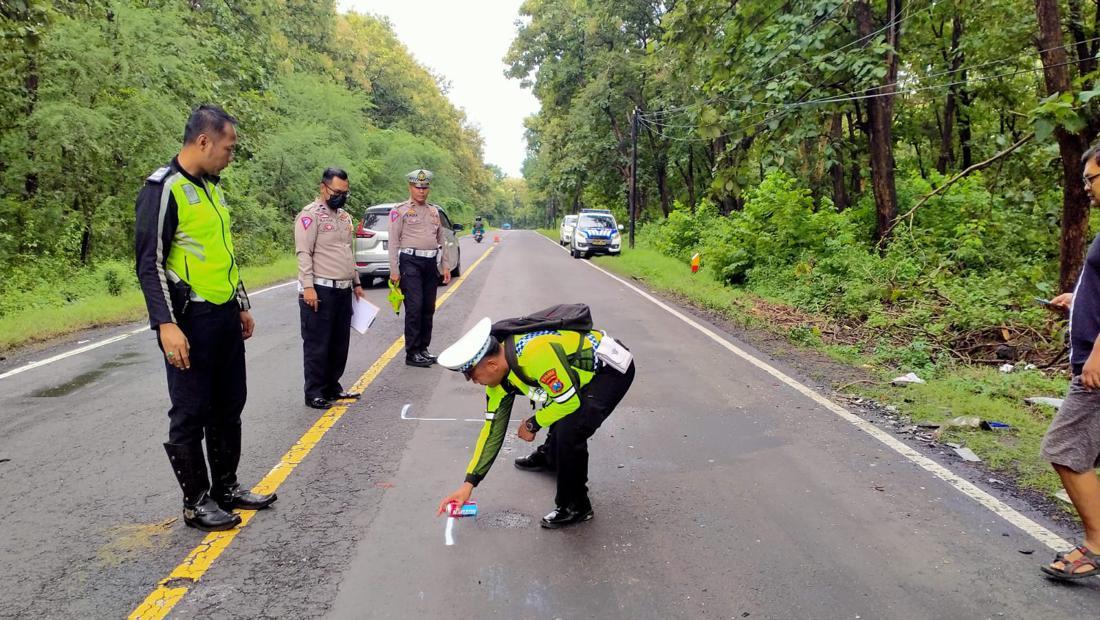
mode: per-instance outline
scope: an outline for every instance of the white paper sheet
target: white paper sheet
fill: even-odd
[[[366,300],[353,296],[353,313],[351,319],[351,327],[363,335],[374,321],[380,309]]]

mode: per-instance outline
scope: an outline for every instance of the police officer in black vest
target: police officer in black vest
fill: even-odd
[[[275,494],[258,494],[240,486],[236,475],[241,453],[241,413],[246,400],[245,343],[254,330],[248,298],[239,275],[230,232],[229,212],[222,197],[218,175],[232,159],[237,139],[236,120],[217,106],[201,106],[192,112],[185,129],[183,147],[175,159],[149,176],[137,199],[135,231],[136,269],[154,331],[164,354],[171,407],[169,411],[169,441],[164,446],[183,494],[184,523],[205,531],[233,529],[242,519],[232,509],[264,509],[277,499]],[[204,437],[210,468],[208,477],[202,444]]]

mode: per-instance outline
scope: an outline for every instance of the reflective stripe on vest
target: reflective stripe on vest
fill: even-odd
[[[232,244],[229,212],[221,198],[217,186],[207,182],[204,187],[196,185],[182,175],[173,175],[168,189],[176,201],[179,222],[168,255],[166,267],[190,285],[193,291],[206,300],[218,304],[226,303],[234,297],[239,281],[239,275]]]

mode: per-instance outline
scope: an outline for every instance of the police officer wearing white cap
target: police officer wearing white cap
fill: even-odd
[[[450,282],[453,266],[447,252],[443,251],[445,240],[438,207],[427,202],[433,175],[431,171],[420,169],[407,174],[410,199],[395,206],[391,211],[388,237],[391,280],[398,282],[404,295],[406,364],[421,367],[430,367],[437,359],[427,350],[430,344],[439,278],[441,275],[444,286]]]
[[[443,500],[438,508],[442,514],[450,504],[462,505],[491,467],[504,441],[515,395],[526,395],[538,411],[520,424],[517,435],[530,443],[542,427],[548,427],[548,437],[535,453],[515,460],[516,468],[527,471],[557,471],[555,509],[541,519],[541,527],[555,529],[590,520],[594,515],[587,488],[588,453],[587,442],[626,394],[636,374],[633,359],[626,347],[599,330],[543,330],[503,336],[503,343],[494,337],[491,319],[484,318],[459,340],[440,354],[438,364],[463,373],[467,380],[486,386],[487,406],[485,423],[480,434],[463,485]]]

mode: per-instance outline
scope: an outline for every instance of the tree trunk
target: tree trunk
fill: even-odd
[[[667,156],[662,152],[655,157],[654,169],[655,181],[657,186],[662,212],[666,219],[671,211],[672,200],[668,184],[668,169]]]
[[[834,112],[831,119],[830,136],[833,154],[833,162],[830,169],[833,187],[833,202],[837,211],[843,211],[849,207],[849,200],[845,180],[843,134],[843,118],[840,112]]]
[[[90,209],[84,209],[81,203],[80,194],[78,193],[73,202],[73,208],[74,212],[81,212],[83,216],[83,228],[81,236],[80,261],[83,266],[89,263],[92,250],[94,212]]]
[[[869,137],[872,175],[872,187],[876,203],[876,224],[875,241],[881,245],[885,243],[898,214],[897,199],[895,183],[892,135],[893,107],[898,69],[897,51],[900,31],[899,16],[900,0],[887,0],[887,42],[892,48],[884,60],[887,71],[881,85],[870,91],[877,96],[868,100]],[[869,38],[875,29],[871,8],[868,0],[858,0],[854,6],[859,36]]]
[[[1054,132],[1059,148],[1063,174],[1063,203],[1059,285],[1061,291],[1069,291],[1073,289],[1083,264],[1087,238],[1089,200],[1080,178],[1082,169],[1081,158],[1087,146],[1086,137],[1079,133],[1071,133],[1059,126]],[[1040,33],[1038,44],[1044,69],[1044,78],[1049,95],[1071,91],[1071,80],[1061,27],[1058,0],[1035,0]]]
[[[24,85],[27,95],[26,116],[29,120],[36,108],[39,83],[39,73],[37,59],[37,42],[27,42],[28,50],[26,56],[26,72],[24,78]],[[37,171],[34,164],[35,156],[35,145],[37,141],[36,125],[29,121],[27,158],[30,165],[24,179],[24,198],[31,199],[37,192],[39,182]]]
[[[678,157],[675,161],[675,166],[683,181],[688,194],[688,207],[693,214],[696,206],[696,196],[694,184],[694,167],[693,156],[694,150],[689,144],[687,166],[682,165]]]
[[[972,128],[970,114],[972,94],[964,87],[959,90],[959,102],[958,119],[960,148],[962,156],[961,167],[965,169],[973,165]],[[964,69],[959,75],[959,81],[966,82],[967,78],[967,73]]]
[[[955,159],[953,138],[959,86],[954,84],[949,90],[945,104],[943,122],[941,128],[940,152],[936,167],[941,174],[945,174]],[[960,69],[964,61],[964,54],[960,49],[960,41],[963,29],[963,23],[957,8],[952,23],[952,33],[950,49],[945,55],[953,75]]]

